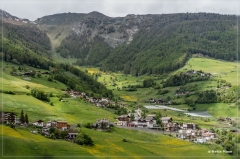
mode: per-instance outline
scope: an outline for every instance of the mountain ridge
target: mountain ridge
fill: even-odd
[[[73,57],[78,58],[77,64],[86,66],[96,66],[105,71],[122,71],[128,74],[136,75],[149,74],[159,74],[168,72],[182,67],[187,60],[192,54],[199,53],[215,58],[231,61],[237,60],[236,51],[237,16],[233,15],[224,15],[212,13],[189,13],[167,14],[155,14],[139,15],[129,14],[124,17],[110,17],[98,12],[94,11],[89,13],[62,13],[45,16],[34,21],[35,25],[41,30],[46,33],[50,39],[52,47],[52,53],[58,53],[64,58]]]

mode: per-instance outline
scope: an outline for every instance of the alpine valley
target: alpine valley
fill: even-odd
[[[86,14],[80,13],[64,13],[45,16],[32,21],[14,16],[0,9],[1,35],[0,55],[1,59],[1,112],[0,117],[1,127],[2,157],[13,158],[110,158],[148,158],[152,157],[167,158],[235,158],[239,155],[238,146],[240,146],[238,107],[240,103],[238,93],[240,89],[238,79],[240,74],[238,59],[240,52],[238,48],[238,31],[239,27],[236,15],[225,15],[213,13],[192,13],[136,15],[130,14],[124,17],[111,17],[95,11]]]

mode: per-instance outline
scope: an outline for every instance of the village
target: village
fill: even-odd
[[[80,97],[87,101],[88,102],[98,107],[107,107],[111,105],[111,106],[115,106],[117,105],[121,107],[125,107],[123,106],[125,105],[120,102],[114,101],[116,102],[114,102],[107,98],[103,98],[89,97],[85,94],[87,93],[81,92],[70,90],[62,90],[64,94],[68,94],[71,96],[69,97],[75,98]],[[61,100],[61,102],[68,102],[65,100]]]
[[[174,133],[175,135],[174,137],[185,140],[197,143],[202,143],[211,142],[217,139],[216,133],[209,131],[211,130],[204,129],[200,129],[197,124],[191,123],[175,123],[172,118],[173,117],[161,117],[159,118],[160,122],[161,123],[157,124],[157,120],[156,114],[151,114],[147,115],[144,119],[142,116],[142,112],[140,108],[139,108],[133,113],[131,113],[124,115],[119,116],[117,119],[116,125],[122,127],[127,127],[132,128],[132,127],[136,128],[149,129],[153,129],[157,131],[161,131],[161,130],[173,135]]]
[[[125,115],[121,115],[116,118],[116,122],[112,123],[106,118],[101,119],[97,119],[95,123],[88,123],[84,125],[84,127],[94,129],[100,131],[111,131],[111,127],[115,126],[120,128],[124,128],[140,130],[152,130],[156,132],[161,132],[167,134],[171,134],[173,137],[192,142],[199,143],[209,143],[213,142],[218,139],[216,133],[206,129],[200,129],[197,124],[191,123],[178,123],[173,121],[172,117],[160,117],[155,114],[150,114],[145,117],[142,116],[143,111],[139,108],[133,113],[129,113]],[[30,131],[35,134],[40,134],[48,138],[56,139],[60,138],[65,140],[72,141],[76,138],[80,131],[80,124],[74,125],[69,125],[67,121],[55,121],[55,120],[44,122],[43,120],[39,120],[32,122],[26,123],[22,123],[15,113],[9,112],[1,112],[0,117],[0,123],[6,124],[14,127],[32,127],[36,129]],[[229,118],[219,118],[220,122],[227,120],[232,120]]]
[[[142,130],[152,130],[156,132],[161,132],[167,134],[169,134],[173,137],[192,142],[199,143],[210,143],[216,141],[217,137],[216,133],[210,130],[205,129],[201,129],[198,125],[194,123],[174,122],[172,117],[168,116],[163,117],[156,114],[143,115],[143,112],[138,105],[138,109],[131,113],[121,115],[116,118],[116,122],[112,123],[107,119],[96,119],[96,123],[88,123],[84,125],[84,127],[94,129],[100,131],[111,131],[111,127],[115,126],[120,128],[124,128]],[[53,120],[44,122],[44,121],[40,119],[36,121],[32,122],[21,122],[21,119],[16,117],[18,116],[12,112],[1,112],[0,117],[0,123],[8,124],[15,129],[15,126],[26,127],[30,126],[36,129],[30,131],[35,134],[40,134],[48,138],[57,139],[64,139],[70,141],[74,141],[78,134],[79,134],[81,125],[69,125],[67,121],[59,121]],[[74,98],[72,99],[80,98],[98,107],[112,107],[116,106],[125,108],[124,104],[118,101],[111,101],[110,99],[106,98],[88,97],[85,92],[80,92],[72,90],[66,90],[62,89],[63,97]],[[151,98],[145,102],[149,103],[158,104],[171,105],[171,100],[157,99]],[[173,109],[179,111],[184,111],[182,110],[178,110],[175,108],[164,106],[158,106],[143,106],[147,109],[155,109],[159,107],[166,109]],[[62,102],[69,102],[65,99],[62,98],[58,99]],[[231,120],[230,118],[228,119],[220,118],[219,121]],[[184,95],[190,92],[181,92],[180,94]],[[194,74],[198,72],[195,71],[191,72],[186,72]],[[29,72],[25,73],[21,75],[28,75]]]
[[[77,136],[79,134],[81,125],[80,124],[74,125],[69,125],[67,121],[59,121],[53,120],[45,122],[43,120],[39,120],[32,122],[26,122],[22,123],[20,118],[19,117],[18,119],[16,114],[11,112],[1,112],[0,115],[0,123],[8,125],[15,129],[15,128],[19,127],[26,128],[32,128],[30,131],[34,134],[40,134],[48,138],[55,139],[64,139],[70,141],[74,141],[74,140]],[[95,121],[97,122],[93,124],[88,123],[83,127],[89,128],[93,128],[96,130],[105,131],[109,131],[111,125],[109,120],[107,119],[100,119]]]

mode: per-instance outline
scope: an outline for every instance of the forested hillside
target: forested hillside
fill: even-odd
[[[14,60],[20,63],[32,63],[36,67],[46,68],[48,66],[43,66],[35,56],[40,55],[51,60],[51,52],[56,52],[65,58],[73,57],[78,59],[75,64],[82,66],[90,66],[99,67],[104,71],[122,71],[126,74],[131,74],[135,76],[146,74],[160,74],[173,71],[183,66],[192,54],[200,54],[214,58],[230,61],[237,61],[237,16],[231,15],[224,15],[209,13],[192,13],[148,15],[128,15],[124,17],[111,18],[97,12],[92,12],[87,14],[77,13],[66,13],[47,16],[38,19],[32,25],[16,25],[9,23],[4,23],[3,27],[6,47],[4,51],[9,53],[4,59],[8,61]],[[22,56],[18,57],[13,56],[15,49],[19,49],[15,43],[27,48]],[[27,50],[34,53],[34,58],[27,62],[25,56],[32,57]],[[49,37],[51,33],[51,40],[55,36],[55,44],[51,48]],[[56,45],[57,41],[60,46]]]
[[[114,50],[111,55],[103,65],[103,70],[124,70],[125,73],[130,73],[134,75],[140,75],[148,73],[151,74],[158,74],[175,70],[184,65],[190,54],[200,53],[214,58],[232,61],[236,60],[236,33],[233,29],[230,22],[212,21],[194,21],[192,22],[177,23],[162,29],[155,27],[148,33],[143,31],[138,33],[135,37],[135,40],[130,44],[128,46],[120,47]]]
[[[0,48],[1,57],[5,61],[11,62],[19,65],[19,67],[26,65],[41,69],[44,69],[49,71],[50,76],[49,80],[56,80],[63,83],[67,85],[69,89],[86,92],[90,96],[100,96],[107,97],[111,98],[113,96],[111,91],[110,91],[103,85],[95,80],[90,76],[84,72],[71,65],[54,62],[51,57],[50,48],[51,50],[51,44],[48,36],[36,26],[32,24],[27,23],[17,24],[12,21],[6,21],[11,18],[10,14],[7,14],[9,19],[1,19],[2,27],[0,30],[0,34],[2,37],[0,40],[1,43]],[[31,75],[35,78],[36,71],[32,69]],[[74,76],[69,78],[69,74],[66,73],[69,72]],[[13,71],[14,74],[14,68]]]
[[[91,16],[91,14],[81,15],[82,19],[78,18],[75,22],[79,25],[74,24],[71,33],[64,39],[56,50],[64,57],[74,57],[78,58],[77,65],[83,65],[100,66],[105,71],[123,71],[127,74],[131,74],[136,76],[146,74],[158,74],[173,71],[184,65],[191,54],[200,53],[213,58],[231,61],[237,60],[237,17],[233,15],[224,15],[208,13],[186,13],[184,14],[142,15],[130,15],[120,18],[115,18],[96,16]],[[73,15],[69,12],[68,16]],[[48,23],[51,24],[48,17]]]
[[[51,56],[50,51],[50,41],[47,35],[36,27],[32,25],[18,25],[1,21],[3,25],[0,33],[2,37],[0,41],[3,45],[0,46],[1,49],[4,54],[4,60],[13,62],[17,64],[25,64],[40,68],[47,69],[53,65],[50,61]]]

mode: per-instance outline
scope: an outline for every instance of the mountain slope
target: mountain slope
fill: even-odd
[[[193,53],[200,53],[214,58],[232,61],[237,60],[236,53],[236,41],[237,37],[236,32],[231,26],[231,21],[212,21],[197,21],[177,23],[161,29],[157,27],[153,28],[149,32],[141,31],[135,35],[135,39],[128,45],[123,46],[113,50],[108,58],[103,62],[102,69],[111,71],[122,70],[126,73],[130,73],[134,75],[151,74],[158,74],[175,70],[184,65],[189,56]]]
[[[69,89],[86,92],[89,95],[93,96],[97,96],[112,97],[112,92],[108,90],[104,85],[100,83],[95,80],[90,76],[84,72],[71,65],[61,63],[57,63],[52,60],[50,51],[51,47],[50,39],[43,30],[42,32],[36,25],[27,23],[20,24],[7,21],[10,16],[11,15],[3,11],[2,13],[8,15],[8,19],[4,18],[0,19],[3,25],[0,31],[0,34],[3,35],[0,41],[1,41],[2,45],[0,45],[1,52],[1,56],[4,61],[11,62],[17,64],[18,66],[22,66],[26,65],[34,67],[32,76],[37,75],[35,71],[36,68],[41,69],[48,70],[50,75],[48,80],[52,80],[54,79],[67,85]],[[65,72],[69,72],[75,76],[73,77],[68,77],[69,73],[68,74]],[[17,72],[13,67],[12,74],[17,73]]]
[[[66,33],[66,29],[55,33],[58,40],[58,45],[56,45],[56,52],[61,54],[64,57],[74,57],[79,59],[77,62],[78,65],[86,65],[99,66],[106,71],[123,71],[134,75],[151,74],[157,74],[171,71],[183,66],[186,61],[191,54],[200,53],[214,58],[232,61],[237,60],[236,55],[236,51],[237,26],[236,22],[237,17],[233,15],[224,15],[208,13],[190,13],[174,14],[152,15],[128,15],[125,17],[118,17],[116,18],[108,17],[97,12],[93,12],[88,14],[67,13],[48,16],[40,18],[36,21],[40,26],[40,28],[47,31],[47,34],[53,36],[52,33],[62,26],[67,25],[68,33],[58,39],[57,35],[61,35],[62,31]]]

